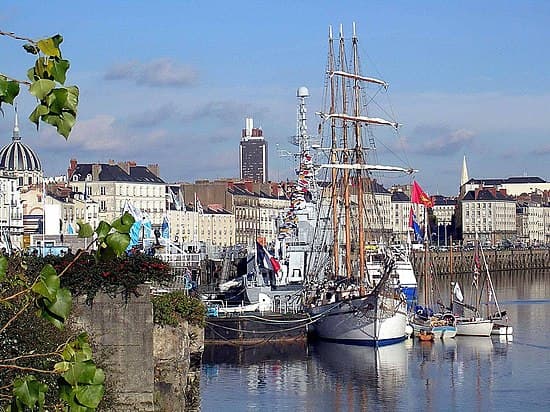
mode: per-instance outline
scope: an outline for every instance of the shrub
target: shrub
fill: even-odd
[[[190,324],[203,327],[205,323],[206,309],[203,303],[198,298],[188,295],[183,291],[176,291],[161,296],[157,296],[152,298],[154,323],[163,326],[178,326],[182,321],[187,320]]]

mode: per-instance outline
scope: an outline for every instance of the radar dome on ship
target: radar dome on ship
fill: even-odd
[[[302,86],[297,89],[297,97],[309,97],[309,92],[307,88],[307,87]]]

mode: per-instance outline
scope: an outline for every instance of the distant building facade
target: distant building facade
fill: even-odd
[[[256,182],[266,183],[268,180],[268,148],[267,141],[263,138],[263,129],[253,127],[253,118],[245,118],[245,127],[242,131],[239,154],[240,172],[240,179],[245,180],[247,179]]]
[[[461,200],[461,217],[463,242],[470,242],[476,240],[476,235],[483,241],[489,241],[494,245],[505,239],[515,238],[516,234],[516,200],[506,195],[506,190],[497,190],[493,187],[490,188],[480,188],[467,192]]]
[[[127,203],[132,205],[148,215],[152,224],[159,227],[166,212],[166,184],[159,176],[159,170],[158,165],[140,166],[131,161],[118,163],[111,161],[107,163],[87,163],[79,164],[76,159],[71,159],[68,171],[68,184],[73,192],[82,193],[85,200],[91,199],[98,204],[99,219],[110,222],[120,217]]]

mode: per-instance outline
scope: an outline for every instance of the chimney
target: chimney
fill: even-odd
[[[70,160],[70,165],[67,171],[68,180],[71,181],[72,179],[73,174],[77,166],[77,160],[73,158],[73,159]]]
[[[92,164],[92,181],[99,181],[99,175],[101,172],[101,165],[96,163],[94,164]]]
[[[126,174],[130,175],[130,162],[118,162],[117,164]]]
[[[157,177],[160,177],[159,166],[158,164],[149,164],[147,167],[149,171]]]

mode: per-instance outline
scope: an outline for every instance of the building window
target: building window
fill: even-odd
[[[105,186],[101,186],[100,189],[100,195],[106,195],[106,188]]]
[[[99,203],[100,207],[100,211],[106,211],[106,201],[102,200]]]

